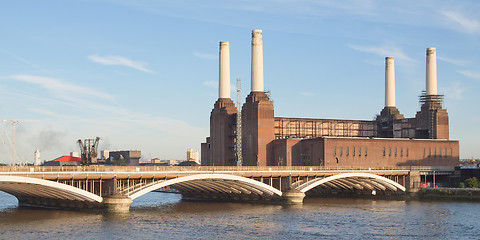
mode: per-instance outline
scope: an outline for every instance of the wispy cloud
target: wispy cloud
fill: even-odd
[[[25,63],[39,70],[48,74],[53,75],[52,73],[45,69],[25,59],[10,52],[6,50],[2,49],[0,49],[0,51],[1,51],[12,57]]]
[[[218,82],[214,81],[204,81],[202,84],[205,86],[213,88],[218,88]]]
[[[459,100],[463,98],[463,95],[466,90],[464,87],[463,88],[459,82],[454,82],[445,88],[441,88],[440,91],[444,93],[447,98],[457,100]]]
[[[383,45],[381,46],[360,46],[351,44],[347,46],[354,50],[374,54],[383,57],[392,56],[396,59],[403,61],[410,62],[416,61],[406,55],[402,49],[394,46]]]
[[[300,92],[300,94],[307,97],[311,97],[315,95],[313,92]]]
[[[155,73],[155,72],[147,68],[144,63],[134,61],[130,59],[120,56],[111,55],[105,56],[100,56],[96,54],[87,57],[93,62],[105,65],[118,66],[124,66],[128,67],[144,72],[152,74]]]
[[[203,53],[197,52],[193,52],[192,54],[197,57],[202,59],[211,60],[217,60],[218,58],[218,56],[213,54]]]
[[[70,96],[73,94],[98,97],[109,100],[113,100],[112,96],[106,93],[93,89],[69,83],[59,79],[30,75],[13,75],[9,77],[11,78],[20,81],[39,85],[44,88],[60,96]]]
[[[46,109],[40,108],[28,108],[28,110],[35,113],[40,114],[47,116],[53,117],[59,119],[64,119],[65,117],[65,116],[54,112]]]
[[[477,80],[480,80],[480,72],[473,72],[466,70],[458,70],[457,72],[465,76],[465,77]]]
[[[452,22],[454,23],[456,28],[460,27],[462,30],[466,32],[471,34],[476,33],[480,33],[480,21],[476,19],[467,17],[466,15],[457,11],[441,11],[440,13],[446,17]]]
[[[437,56],[437,59],[442,61],[450,63],[456,65],[460,66],[464,66],[464,65],[468,64],[468,61],[453,59],[441,56]]]

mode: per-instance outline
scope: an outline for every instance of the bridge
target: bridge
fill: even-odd
[[[216,167],[202,166],[182,167],[144,166],[132,167],[91,166],[47,167],[48,166],[24,167],[9,166],[0,168],[0,190],[13,195],[19,200],[19,206],[92,209],[101,209],[117,212],[128,211],[133,200],[145,194],[167,186],[179,191],[184,199],[190,200],[274,202],[289,204],[297,204],[302,203],[305,196],[312,194],[329,194],[348,193],[378,195],[403,194],[415,188],[420,183],[420,174],[408,168],[384,168],[372,169],[307,167]]]

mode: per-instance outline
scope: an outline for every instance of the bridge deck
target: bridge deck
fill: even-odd
[[[191,175],[202,174],[227,174],[249,178],[274,177],[272,178],[287,177],[302,177],[329,176],[342,173],[363,172],[379,175],[408,175],[411,168],[379,168],[375,169],[371,168],[335,168],[313,167],[229,167],[192,166],[188,167],[164,166],[140,166],[136,167],[128,166],[78,166],[50,167],[43,166],[29,167],[8,166],[10,167],[0,167],[0,175],[21,176],[26,177],[39,178],[47,180],[88,179],[92,180],[99,179],[155,178],[163,178],[168,179]]]

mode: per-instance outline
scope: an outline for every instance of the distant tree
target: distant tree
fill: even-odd
[[[465,180],[465,186],[469,188],[480,188],[480,181],[475,177],[471,177],[473,178],[469,178]]]
[[[459,187],[460,188],[465,188],[465,183],[464,182],[460,182]]]

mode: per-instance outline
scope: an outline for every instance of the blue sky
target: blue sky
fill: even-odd
[[[155,157],[163,159],[185,159],[187,147],[200,150],[200,145],[209,134],[209,114],[218,95],[218,42],[230,41],[231,71],[232,86],[237,78],[243,79],[243,100],[250,90],[250,51],[251,29],[263,29],[265,89],[270,90],[275,107],[275,116],[372,120],[384,106],[384,57],[395,56],[397,108],[407,117],[413,117],[419,109],[418,97],[425,88],[425,52],[428,47],[437,47],[438,92],[445,95],[445,103],[450,119],[450,138],[460,140],[460,158],[480,157],[480,117],[478,93],[480,89],[480,7],[479,1],[388,1],[282,0],[190,1],[118,0],[26,1],[4,1],[0,8],[0,118],[20,121],[16,125],[16,143],[18,155],[22,162],[32,162],[35,149],[41,150],[44,161],[79,150],[75,141],[79,139],[101,137],[100,149],[120,150],[131,149],[141,150],[145,161]],[[10,162],[11,122],[0,124],[0,162]],[[232,99],[236,95],[232,87]]]

